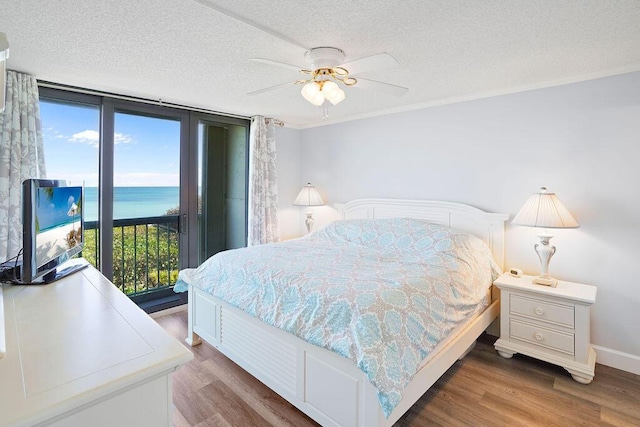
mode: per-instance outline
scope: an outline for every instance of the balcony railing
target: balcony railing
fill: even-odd
[[[113,220],[113,283],[129,296],[135,296],[157,292],[169,288],[174,285],[177,278],[179,266],[178,261],[179,215],[165,215],[163,216]],[[83,256],[91,263],[99,269],[99,230],[97,221],[85,221],[84,243]]]

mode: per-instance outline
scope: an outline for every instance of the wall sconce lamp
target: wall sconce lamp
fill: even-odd
[[[314,186],[308,183],[302,189],[297,196],[293,204],[293,205],[298,206],[321,206],[325,204],[322,198]],[[306,218],[305,222],[308,234],[310,233],[313,227],[314,221],[313,216],[313,212],[309,210],[306,213]]]
[[[559,200],[554,193],[549,193],[545,187],[541,187],[540,192],[532,194],[514,218],[511,223],[520,225],[546,229],[549,228],[578,228],[579,225],[566,208]],[[549,276],[548,271],[549,261],[556,251],[556,247],[548,244],[553,235],[549,234],[546,230],[542,230],[538,235],[541,243],[533,245],[541,262],[541,272],[539,276],[533,279],[533,283],[555,287],[557,286],[557,280]]]

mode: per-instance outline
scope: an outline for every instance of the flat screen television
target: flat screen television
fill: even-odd
[[[86,266],[86,261],[76,262],[68,262],[71,258],[82,251],[84,243],[83,234],[83,186],[68,186],[66,181],[57,180],[27,179],[22,184],[23,253],[20,275],[21,283],[47,283],[57,280]]]

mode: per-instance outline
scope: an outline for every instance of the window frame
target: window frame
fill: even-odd
[[[248,196],[249,152],[249,136],[250,118],[234,117],[181,106],[161,105],[145,100],[70,87],[52,87],[51,83],[39,86],[40,99],[63,104],[83,104],[99,107],[99,152],[98,167],[99,197],[98,204],[99,240],[98,247],[100,272],[111,281],[113,278],[113,193],[115,113],[138,114],[143,116],[174,119],[180,121],[180,173],[179,184],[180,188],[179,255],[180,268],[196,267],[199,263],[198,232],[198,149],[200,142],[198,138],[198,126],[200,122],[219,125],[238,125],[247,127],[246,190]],[[131,298],[148,312],[155,311],[186,303],[186,295],[176,295],[170,288],[153,295],[141,295]],[[248,213],[248,197],[244,211]],[[245,214],[245,230],[247,226],[248,216]]]

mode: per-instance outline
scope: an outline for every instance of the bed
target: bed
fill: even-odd
[[[199,286],[194,286],[195,280],[185,271],[187,279],[179,281],[181,286],[188,289],[188,332],[187,343],[193,346],[205,340],[273,390],[319,423],[326,426],[392,426],[452,364],[471,350],[477,338],[497,318],[499,311],[499,301],[492,291],[491,279],[484,276],[483,281],[488,282],[482,292],[474,291],[484,303],[468,310],[470,314],[451,326],[445,338],[436,342],[426,351],[419,347],[420,358],[402,357],[403,365],[415,365],[403,379],[401,393],[397,393],[396,384],[387,385],[390,369],[365,369],[368,355],[359,353],[361,342],[350,346],[330,345],[307,331],[299,333],[304,339],[271,325],[278,321],[262,322],[250,302],[241,310],[242,302],[216,297]],[[402,220],[414,226],[417,221],[427,222],[437,233],[464,231],[482,240],[495,264],[492,269],[503,269],[504,225],[508,215],[487,213],[473,207],[453,202],[382,199],[363,199],[353,201],[339,207],[345,222],[338,222],[326,228],[341,235],[350,233],[354,226],[368,226],[373,218],[374,227],[396,227]],[[268,249],[283,249],[300,243],[285,244]],[[304,243],[316,237],[300,239]],[[398,268],[405,272],[408,267],[403,265]],[[321,230],[313,234],[331,233]],[[396,358],[383,356],[391,361]],[[341,258],[349,258],[343,253]],[[329,238],[336,239],[332,233]]]

